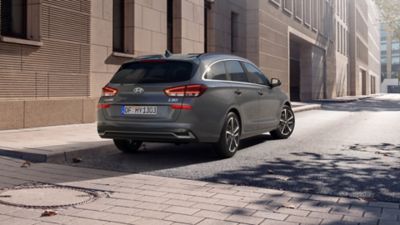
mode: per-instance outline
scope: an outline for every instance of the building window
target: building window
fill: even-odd
[[[340,40],[339,36],[340,38],[340,33],[339,31],[340,27],[339,27],[340,25],[338,21],[336,24],[336,38],[337,52],[340,52]]]
[[[231,13],[231,52],[233,53],[238,51],[238,46],[239,36],[238,38],[239,32],[238,30],[239,26],[239,17],[238,13],[232,12]]]
[[[1,35],[6,36],[18,38],[22,38],[27,39],[27,0],[1,0]]]
[[[281,0],[270,0],[270,2],[274,4],[278,7],[280,7],[281,3]]]
[[[295,17],[298,21],[302,21],[303,19],[303,0],[296,0],[295,3],[295,8],[294,13],[295,11]]]
[[[125,13],[124,0],[113,0],[113,51],[116,52],[124,52],[124,31],[125,23],[124,19],[125,17]]]
[[[309,28],[311,24],[311,0],[304,0],[304,24],[308,26]]]
[[[341,0],[337,0],[335,1],[336,5],[336,15],[339,16],[339,1]]]
[[[293,13],[293,0],[283,0],[283,4],[284,2],[283,7],[284,11],[290,14],[291,16]]]
[[[167,3],[167,49],[171,52],[173,52],[173,0],[168,0]]]
[[[318,8],[316,3],[312,3],[314,4],[311,4],[311,9],[312,17],[311,21],[312,29],[315,31],[319,30],[318,29]]]

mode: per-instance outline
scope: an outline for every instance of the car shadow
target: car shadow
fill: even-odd
[[[273,189],[294,191],[303,193],[331,195],[383,201],[400,202],[400,167],[392,164],[387,160],[398,160],[398,145],[391,145],[388,151],[388,145],[383,143],[378,145],[363,146],[359,145],[356,151],[353,146],[345,146],[342,151],[353,151],[349,154],[357,154],[357,151],[372,151],[377,156],[359,157],[355,155],[351,156],[347,153],[341,154],[321,154],[306,151],[290,153],[297,158],[289,159],[276,157],[276,158],[264,160],[264,162],[254,167],[244,167],[239,169],[223,171],[208,177],[203,177],[201,180],[212,182],[271,188]]]
[[[206,163],[214,161],[225,160],[219,158],[215,153],[214,146],[210,144],[199,143],[183,144],[149,143],[145,142],[141,147],[138,152],[130,154],[123,153],[117,150],[115,146],[111,144],[100,147],[92,151],[86,151],[79,154],[79,163],[74,163],[74,157],[69,157],[66,162],[61,162],[69,165],[76,166],[110,170],[133,173],[142,173],[160,170],[177,168],[190,165]],[[264,143],[273,139],[269,134],[263,134],[257,136],[241,140],[240,148],[239,151]]]

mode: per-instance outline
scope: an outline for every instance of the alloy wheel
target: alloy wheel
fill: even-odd
[[[235,152],[237,149],[239,145],[240,137],[240,124],[238,120],[234,117],[230,117],[227,124],[226,131],[225,136],[226,134],[226,144],[230,152]]]
[[[285,107],[282,111],[280,120],[280,124],[279,129],[282,134],[286,136],[287,135],[288,135],[293,131],[294,127],[294,116],[293,111],[286,108]]]

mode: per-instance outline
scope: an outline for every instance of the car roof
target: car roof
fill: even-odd
[[[145,55],[137,57],[124,63],[125,64],[135,62],[139,62],[143,60],[158,60],[156,59],[165,60],[174,60],[189,61],[194,62],[199,64],[201,60],[204,64],[209,64],[214,62],[217,61],[229,59],[236,60],[246,61],[250,62],[250,61],[241,57],[233,55],[228,54],[214,53],[190,53],[188,54],[172,54],[167,56],[159,54],[157,55]]]

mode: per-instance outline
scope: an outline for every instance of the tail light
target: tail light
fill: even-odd
[[[104,86],[106,87],[103,87],[102,92],[102,96],[109,97],[115,96],[118,92],[118,90],[114,88],[108,86]]]
[[[105,104],[99,103],[97,106],[98,109],[107,109],[111,107],[111,105],[109,104]]]
[[[170,106],[172,109],[179,110],[192,110],[192,106],[191,105],[183,104],[173,104]]]
[[[165,89],[164,91],[167,96],[174,97],[198,97],[202,95],[207,89],[207,86],[198,84],[194,84],[196,85],[190,85],[174,87]]]

